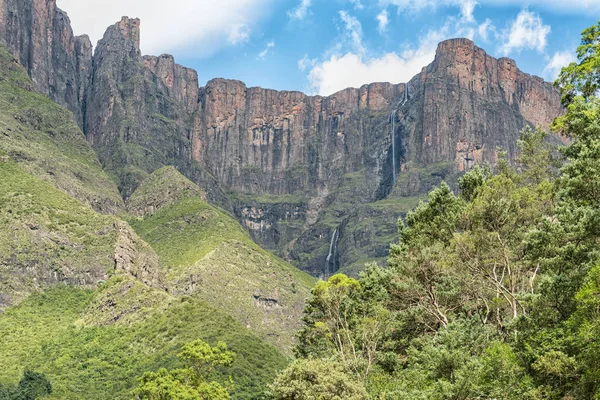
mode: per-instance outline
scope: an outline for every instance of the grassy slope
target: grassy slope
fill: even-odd
[[[98,279],[106,279],[107,274],[114,269],[113,255],[117,236],[114,228],[115,218],[97,213],[48,183],[27,173],[18,165],[12,161],[0,158],[0,308],[4,304],[17,302],[22,296],[35,289],[61,281],[84,285],[94,285]]]
[[[285,351],[289,351],[293,342],[293,334],[299,323],[305,300],[313,283],[313,279],[282,260],[265,251],[253,242],[247,233],[232,216],[214,207],[195,195],[184,195],[149,216],[130,221],[136,232],[156,250],[166,267],[165,273],[174,293],[195,295],[222,308],[262,337]],[[161,185],[160,175],[173,173],[174,169],[164,168],[153,174],[151,178],[137,190],[146,193],[165,193]],[[139,197],[135,192],[132,198]]]
[[[224,340],[237,355],[234,365],[225,372],[233,377],[237,388],[233,398],[249,399],[261,392],[277,371],[285,366],[287,360],[273,347],[266,344],[217,308],[199,300],[188,298],[175,299],[166,294],[142,288],[140,282],[114,277],[96,293],[72,287],[57,287],[31,297],[17,306],[0,315],[0,379],[0,383],[16,383],[25,366],[47,374],[54,387],[53,399],[125,399],[135,383],[135,379],[145,371],[177,367],[176,354],[183,343],[199,338],[214,344],[219,340]],[[116,297],[112,294],[112,302],[126,302],[131,307],[137,307],[150,301],[152,296],[160,298],[162,306],[148,311],[143,318],[136,318],[107,325],[96,325],[94,319],[101,318],[98,305],[103,304],[102,298],[112,290],[125,294]],[[129,291],[138,292],[135,296],[130,296]]]
[[[223,311],[199,299],[174,298],[163,290],[151,288],[127,275],[118,273],[96,292],[80,288],[59,286],[31,296],[17,306],[0,313],[0,383],[15,383],[25,367],[30,367],[46,373],[54,385],[56,399],[92,399],[125,398],[135,383],[135,378],[145,371],[177,366],[176,352],[183,343],[200,337],[213,343],[224,339],[240,356],[230,372],[239,386],[236,398],[245,399],[259,393],[286,363],[286,358],[274,347],[265,343]],[[21,295],[36,288],[41,279],[63,269],[73,274],[73,279],[61,279],[79,285],[93,268],[99,268],[98,274],[108,276],[114,266],[113,258],[116,235],[113,227],[116,217],[99,214],[42,180],[26,173],[13,161],[1,161],[0,169],[0,252],[19,250],[16,256],[0,264],[0,282],[8,286],[0,286],[0,292]],[[105,231],[105,235],[95,236],[98,231]]]

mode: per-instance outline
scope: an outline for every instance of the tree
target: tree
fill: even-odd
[[[43,397],[47,395],[52,394],[53,390],[50,382],[44,374],[39,373],[26,369],[17,386],[6,386],[0,385],[0,400],[35,400]]]
[[[388,329],[389,313],[377,300],[363,291],[358,281],[343,274],[337,274],[324,281],[317,283],[308,302],[304,318],[305,327],[298,334],[299,342],[297,353],[300,357],[315,356],[327,358],[334,357],[351,373],[365,383],[374,364]]]
[[[343,365],[336,361],[323,359],[300,359],[295,361],[277,377],[271,389],[275,400],[364,400],[369,397],[363,385],[345,371]]]
[[[140,385],[132,392],[136,399],[159,400],[226,400],[230,398],[229,387],[224,386],[218,382],[209,380],[211,373],[215,367],[226,367],[230,366],[236,354],[228,350],[225,343],[219,341],[214,348],[201,340],[196,340],[184,345],[178,356],[187,367],[169,371],[163,368],[156,372],[146,372],[138,381]],[[231,385],[231,378],[229,384]]]
[[[451,241],[465,205],[463,200],[455,196],[447,184],[443,183],[429,194],[427,202],[422,202],[406,216],[406,223],[399,221],[399,243],[391,246],[388,263],[393,273],[391,280],[393,284],[389,289],[390,293],[394,300],[394,307],[405,312],[414,313],[428,330],[435,331],[438,326],[448,327],[451,313],[459,308],[467,301],[458,290],[459,282],[451,266],[447,262],[447,247]]]

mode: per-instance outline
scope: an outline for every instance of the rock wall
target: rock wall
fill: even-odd
[[[172,56],[142,56],[139,48],[140,20],[125,17],[107,30],[92,56],[87,38],[73,38],[66,15],[55,7],[54,0],[0,0],[1,36],[26,67],[39,89],[72,109],[107,171],[117,178],[122,195],[127,198],[148,174],[165,165],[173,165],[205,190],[209,200],[234,213],[251,232],[255,240],[316,275],[324,273],[332,235],[338,230],[340,246],[351,242],[342,232],[356,232],[349,224],[362,220],[355,215],[360,206],[388,198],[413,198],[426,192],[443,179],[452,180],[476,163],[495,163],[499,146],[514,158],[519,131],[526,125],[548,126],[561,111],[559,94],[549,83],[519,71],[512,59],[495,59],[466,39],[454,39],[440,43],[435,60],[409,82],[401,84],[378,83],[341,91],[329,97],[309,96],[302,93],[246,87],[242,82],[215,78],[199,89],[196,71],[177,65]],[[356,262],[341,255],[344,264]],[[381,255],[379,247],[371,253]]]
[[[47,94],[54,101],[69,108],[74,114],[76,120],[82,125],[84,109],[84,94],[88,81],[92,61],[91,42],[87,36],[74,37],[68,15],[57,7],[55,0],[0,0],[0,39],[27,70],[37,90]]]

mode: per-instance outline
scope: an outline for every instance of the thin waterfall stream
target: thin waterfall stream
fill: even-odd
[[[336,263],[336,259],[335,255],[337,248],[337,243],[339,239],[339,230],[340,229],[336,228],[333,233],[331,239],[328,255],[326,259],[326,266],[327,276],[332,276],[335,271]]]
[[[395,184],[397,177],[396,151],[396,140],[395,123],[397,115],[397,110],[405,105],[409,99],[409,93],[408,95],[409,88],[407,83],[405,87],[404,96],[403,101],[399,102],[396,108],[392,112],[390,116],[391,122],[391,131],[392,153],[392,158],[393,184]]]

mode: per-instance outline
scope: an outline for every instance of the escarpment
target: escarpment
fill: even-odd
[[[142,56],[140,49],[140,20],[125,18],[109,28],[93,52],[87,37],[73,37],[67,16],[55,6],[54,0],[0,0],[0,37],[32,77],[37,89],[72,110],[106,171],[116,179],[122,195],[127,198],[151,172],[171,164],[205,191],[207,200],[236,215],[255,240],[313,275],[324,275],[374,259],[384,259],[397,219],[416,203],[421,195],[443,180],[452,181],[475,164],[496,162],[498,147],[514,158],[519,130],[528,125],[547,127],[561,111],[559,93],[549,83],[520,71],[512,59],[495,59],[468,39],[454,39],[440,43],[434,61],[406,84],[373,83],[356,89],[350,88],[326,97],[248,87],[240,81],[216,79],[199,88],[197,72],[176,64],[172,56]]]

